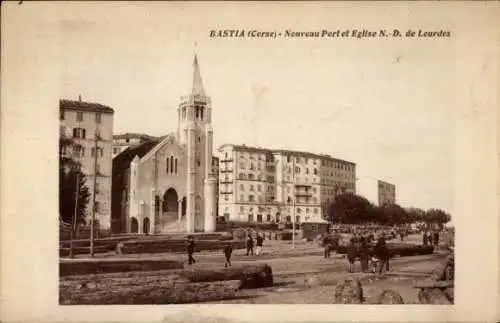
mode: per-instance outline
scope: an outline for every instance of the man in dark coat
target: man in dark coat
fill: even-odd
[[[426,246],[427,246],[428,242],[428,238],[427,233],[428,232],[424,231],[423,236],[423,245]]]
[[[247,250],[246,255],[248,256],[250,253],[253,257],[254,254],[253,249],[253,238],[251,234],[252,233],[249,233],[247,239]]]
[[[228,242],[224,247],[223,251],[225,256],[225,267],[231,266],[231,257],[233,249],[232,248],[231,243]]]
[[[434,234],[434,246],[437,247],[439,242],[439,231],[435,231]]]
[[[256,239],[256,255],[260,255],[262,252],[264,238],[263,237],[261,234],[257,234]]]
[[[357,256],[357,248],[355,239],[354,237],[350,239],[350,241],[347,246],[347,256],[349,264],[349,271],[350,273],[354,272],[355,262],[355,260]]]
[[[379,263],[378,271],[379,275],[381,275],[383,271],[384,267],[386,267],[386,270],[389,270],[388,266],[389,264],[389,256],[387,247],[385,239],[386,238],[382,235],[378,240],[376,246],[375,244],[374,253],[375,257],[378,259]]]
[[[195,245],[196,245],[193,237],[191,236],[188,237],[187,247],[188,261],[188,265],[191,265],[195,263],[196,261],[193,257],[193,256],[195,249]]]
[[[358,253],[360,260],[360,261],[362,272],[366,273],[368,270],[368,264],[370,255],[369,254],[369,250],[367,242],[367,238],[363,237],[361,239],[360,247]]]

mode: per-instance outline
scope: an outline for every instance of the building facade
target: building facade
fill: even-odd
[[[358,180],[358,185],[359,194],[365,197],[371,202],[376,205],[381,206],[388,204],[396,204],[396,187],[394,184],[374,178],[370,177],[363,177]]]
[[[212,153],[213,139],[211,98],[205,94],[197,59],[195,55],[193,66],[193,81],[191,93],[181,98],[177,111],[178,125],[177,132],[151,140],[125,150],[113,159],[113,222],[116,227],[112,231],[119,232],[148,233],[214,231],[216,220],[216,178],[213,173],[215,167]]]
[[[113,158],[122,152],[126,149],[130,147],[135,147],[147,141],[158,139],[160,139],[146,134],[132,133],[127,133],[123,134],[113,135],[113,149],[112,154]]]
[[[231,221],[260,222],[292,222],[294,218],[296,222],[300,222],[324,218],[327,212],[327,206],[334,200],[336,195],[342,193],[355,193],[356,189],[355,182],[356,165],[351,162],[340,160],[327,155],[320,155],[306,152],[282,150],[276,150],[240,145],[225,144],[219,148],[219,216]]]
[[[80,162],[82,171],[85,175],[87,185],[91,194],[95,194],[95,203],[92,195],[87,206],[86,215],[89,221],[92,214],[92,209],[94,208],[96,221],[101,229],[109,229],[111,224],[111,186],[112,164],[112,134],[114,110],[109,107],[96,103],[83,102],[80,97],[78,101],[66,100],[60,100],[59,104],[60,114],[60,135],[71,140],[72,143],[63,154],[70,155],[76,160]]]

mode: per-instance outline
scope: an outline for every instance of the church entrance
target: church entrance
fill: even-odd
[[[177,223],[178,217],[178,195],[174,188],[169,188],[165,193],[163,197],[162,210],[161,215],[161,221],[163,228],[167,227],[173,223]]]
[[[196,196],[195,201],[195,207],[194,224],[194,228],[196,232],[202,232],[204,229],[203,207],[203,203],[201,198],[200,196]]]

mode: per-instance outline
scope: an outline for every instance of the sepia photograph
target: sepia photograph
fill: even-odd
[[[398,322],[494,321],[498,316],[499,142],[499,46],[498,3],[386,2],[178,2],[2,1],[1,138],[1,254],[0,289],[1,321],[48,322],[199,322]]]
[[[359,38],[388,37],[386,32],[351,29],[342,32],[256,29],[214,30],[200,28],[172,29],[175,19],[122,24],[62,22],[61,50],[64,58],[60,102],[60,189],[59,296],[61,305],[218,303],[239,304],[297,303],[312,304],[454,304],[454,234],[451,183],[451,120],[446,113],[451,106],[445,101],[453,89],[445,84],[453,77],[453,62],[448,59],[451,49],[448,31],[434,37],[433,46],[416,58],[404,55],[422,40],[394,40],[394,47],[375,47]],[[345,34],[342,46],[330,39]],[[275,49],[278,44],[285,47],[287,56]],[[159,10],[158,15],[170,16],[172,12]]]

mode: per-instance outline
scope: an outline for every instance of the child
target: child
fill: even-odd
[[[349,243],[347,247],[347,256],[349,263],[349,271],[350,273],[354,272],[355,261],[357,254],[357,250],[355,242],[355,238],[351,238]]]
[[[232,249],[231,243],[226,243],[226,244],[223,249],[223,250],[225,257],[225,267],[231,266],[231,262],[230,260],[232,253],[233,250]]]

